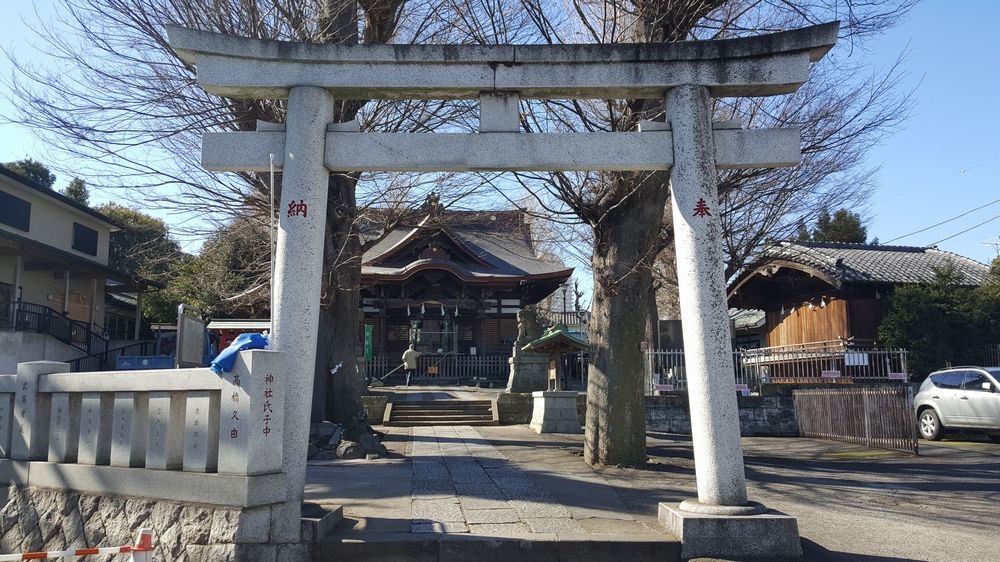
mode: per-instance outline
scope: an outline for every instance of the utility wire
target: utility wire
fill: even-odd
[[[977,228],[995,220],[1000,219],[1000,214],[993,217],[957,233],[942,239],[929,244],[929,246],[934,246],[941,242],[948,240]]]
[[[926,231],[953,221],[966,216],[971,213],[1000,202],[1000,198],[962,213],[956,216],[916,231],[896,237],[883,243],[884,244],[889,244],[897,240],[921,233]]]

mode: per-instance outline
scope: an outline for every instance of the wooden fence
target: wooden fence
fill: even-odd
[[[907,385],[892,386],[860,387],[798,390],[793,391],[795,416],[802,436],[850,442],[872,447],[918,454],[917,432],[912,407],[912,389]]]

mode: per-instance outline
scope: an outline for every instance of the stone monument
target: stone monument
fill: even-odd
[[[510,369],[506,392],[511,393],[523,393],[547,389],[547,358],[542,354],[534,353],[522,350],[523,346],[541,336],[542,330],[538,320],[537,314],[532,307],[524,307],[517,311],[518,335],[512,349],[512,355],[509,360]]]

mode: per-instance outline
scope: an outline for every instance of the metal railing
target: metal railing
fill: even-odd
[[[560,323],[568,327],[577,326],[584,326],[590,322],[590,311],[562,311],[543,309],[537,309],[537,314],[543,319],[552,324]]]
[[[972,363],[979,366],[988,367],[1000,367],[1000,343],[982,346],[972,352]]]
[[[416,371],[410,382],[433,382],[463,384],[491,384],[506,383],[509,373],[508,355],[471,355],[424,353],[418,357]],[[401,359],[385,356],[376,356],[365,362],[365,375],[369,380],[380,379],[395,371],[401,379],[405,376],[402,370],[395,370],[401,365]]]
[[[733,351],[736,390],[745,394],[759,392],[761,384],[791,384],[908,381],[909,377],[906,362],[907,351],[903,349],[865,349],[830,345],[832,341],[813,344],[775,348],[759,348]],[[646,393],[686,391],[686,368],[683,349],[647,351]]]
[[[912,389],[907,385],[877,387],[857,387],[795,390],[793,396],[795,414],[801,436],[850,442],[872,447],[918,454],[918,445],[916,427],[912,409]]]
[[[105,351],[101,353],[94,354],[68,361],[71,372],[80,372],[114,370],[118,358],[122,356],[149,356],[154,354],[156,350],[156,341],[141,341]]]
[[[108,351],[108,339],[89,328],[89,324],[71,319],[64,314],[46,306],[22,301],[15,304],[8,320],[9,325],[16,331],[41,333],[50,335],[61,341],[85,352],[89,355],[94,355]]]
[[[657,392],[682,392],[687,390],[687,382],[685,358],[684,350],[678,349],[655,350],[646,353],[646,394],[651,395]],[[745,366],[742,359],[742,351],[733,351],[736,391],[749,393],[759,390],[760,380],[756,373]]]

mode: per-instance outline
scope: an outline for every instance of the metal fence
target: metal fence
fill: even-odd
[[[418,357],[416,371],[410,382],[434,383],[477,384],[496,385],[507,381],[509,373],[508,355],[470,355],[423,353]],[[376,356],[365,363],[365,375],[369,380],[381,379],[401,365],[401,360],[394,357]],[[404,376],[401,369],[394,372]]]
[[[68,362],[71,372],[83,372],[115,370],[117,359],[124,356],[152,356],[156,350],[156,341],[140,341],[108,350],[104,352],[75,359]]]
[[[5,320],[8,326],[17,331],[33,332],[51,335],[57,339],[90,354],[99,354],[108,350],[108,339],[90,329],[89,324],[69,318],[64,314],[56,311],[46,306],[20,301],[14,304],[12,311]]]
[[[794,390],[793,397],[795,414],[801,436],[849,442],[867,446],[918,454],[918,445],[915,421],[912,409],[912,390],[907,384],[893,386],[837,388]]]
[[[982,346],[973,352],[973,359],[972,363],[979,366],[988,367],[1000,367],[1000,343],[993,344]]]
[[[646,353],[646,395],[652,395],[658,392],[681,392],[687,390],[687,377],[684,350],[678,349],[655,350]],[[732,355],[734,363],[736,391],[744,393],[751,393],[759,390],[760,382],[753,371],[747,369],[742,359],[743,351],[734,351]]]
[[[907,351],[903,349],[874,349],[837,346],[827,342],[815,344],[774,348],[761,348],[732,351],[736,390],[747,395],[759,392],[761,384],[789,384],[878,382],[895,381],[906,382],[908,378],[906,360]],[[684,351],[679,349],[647,351],[646,393],[686,391],[687,379]]]

